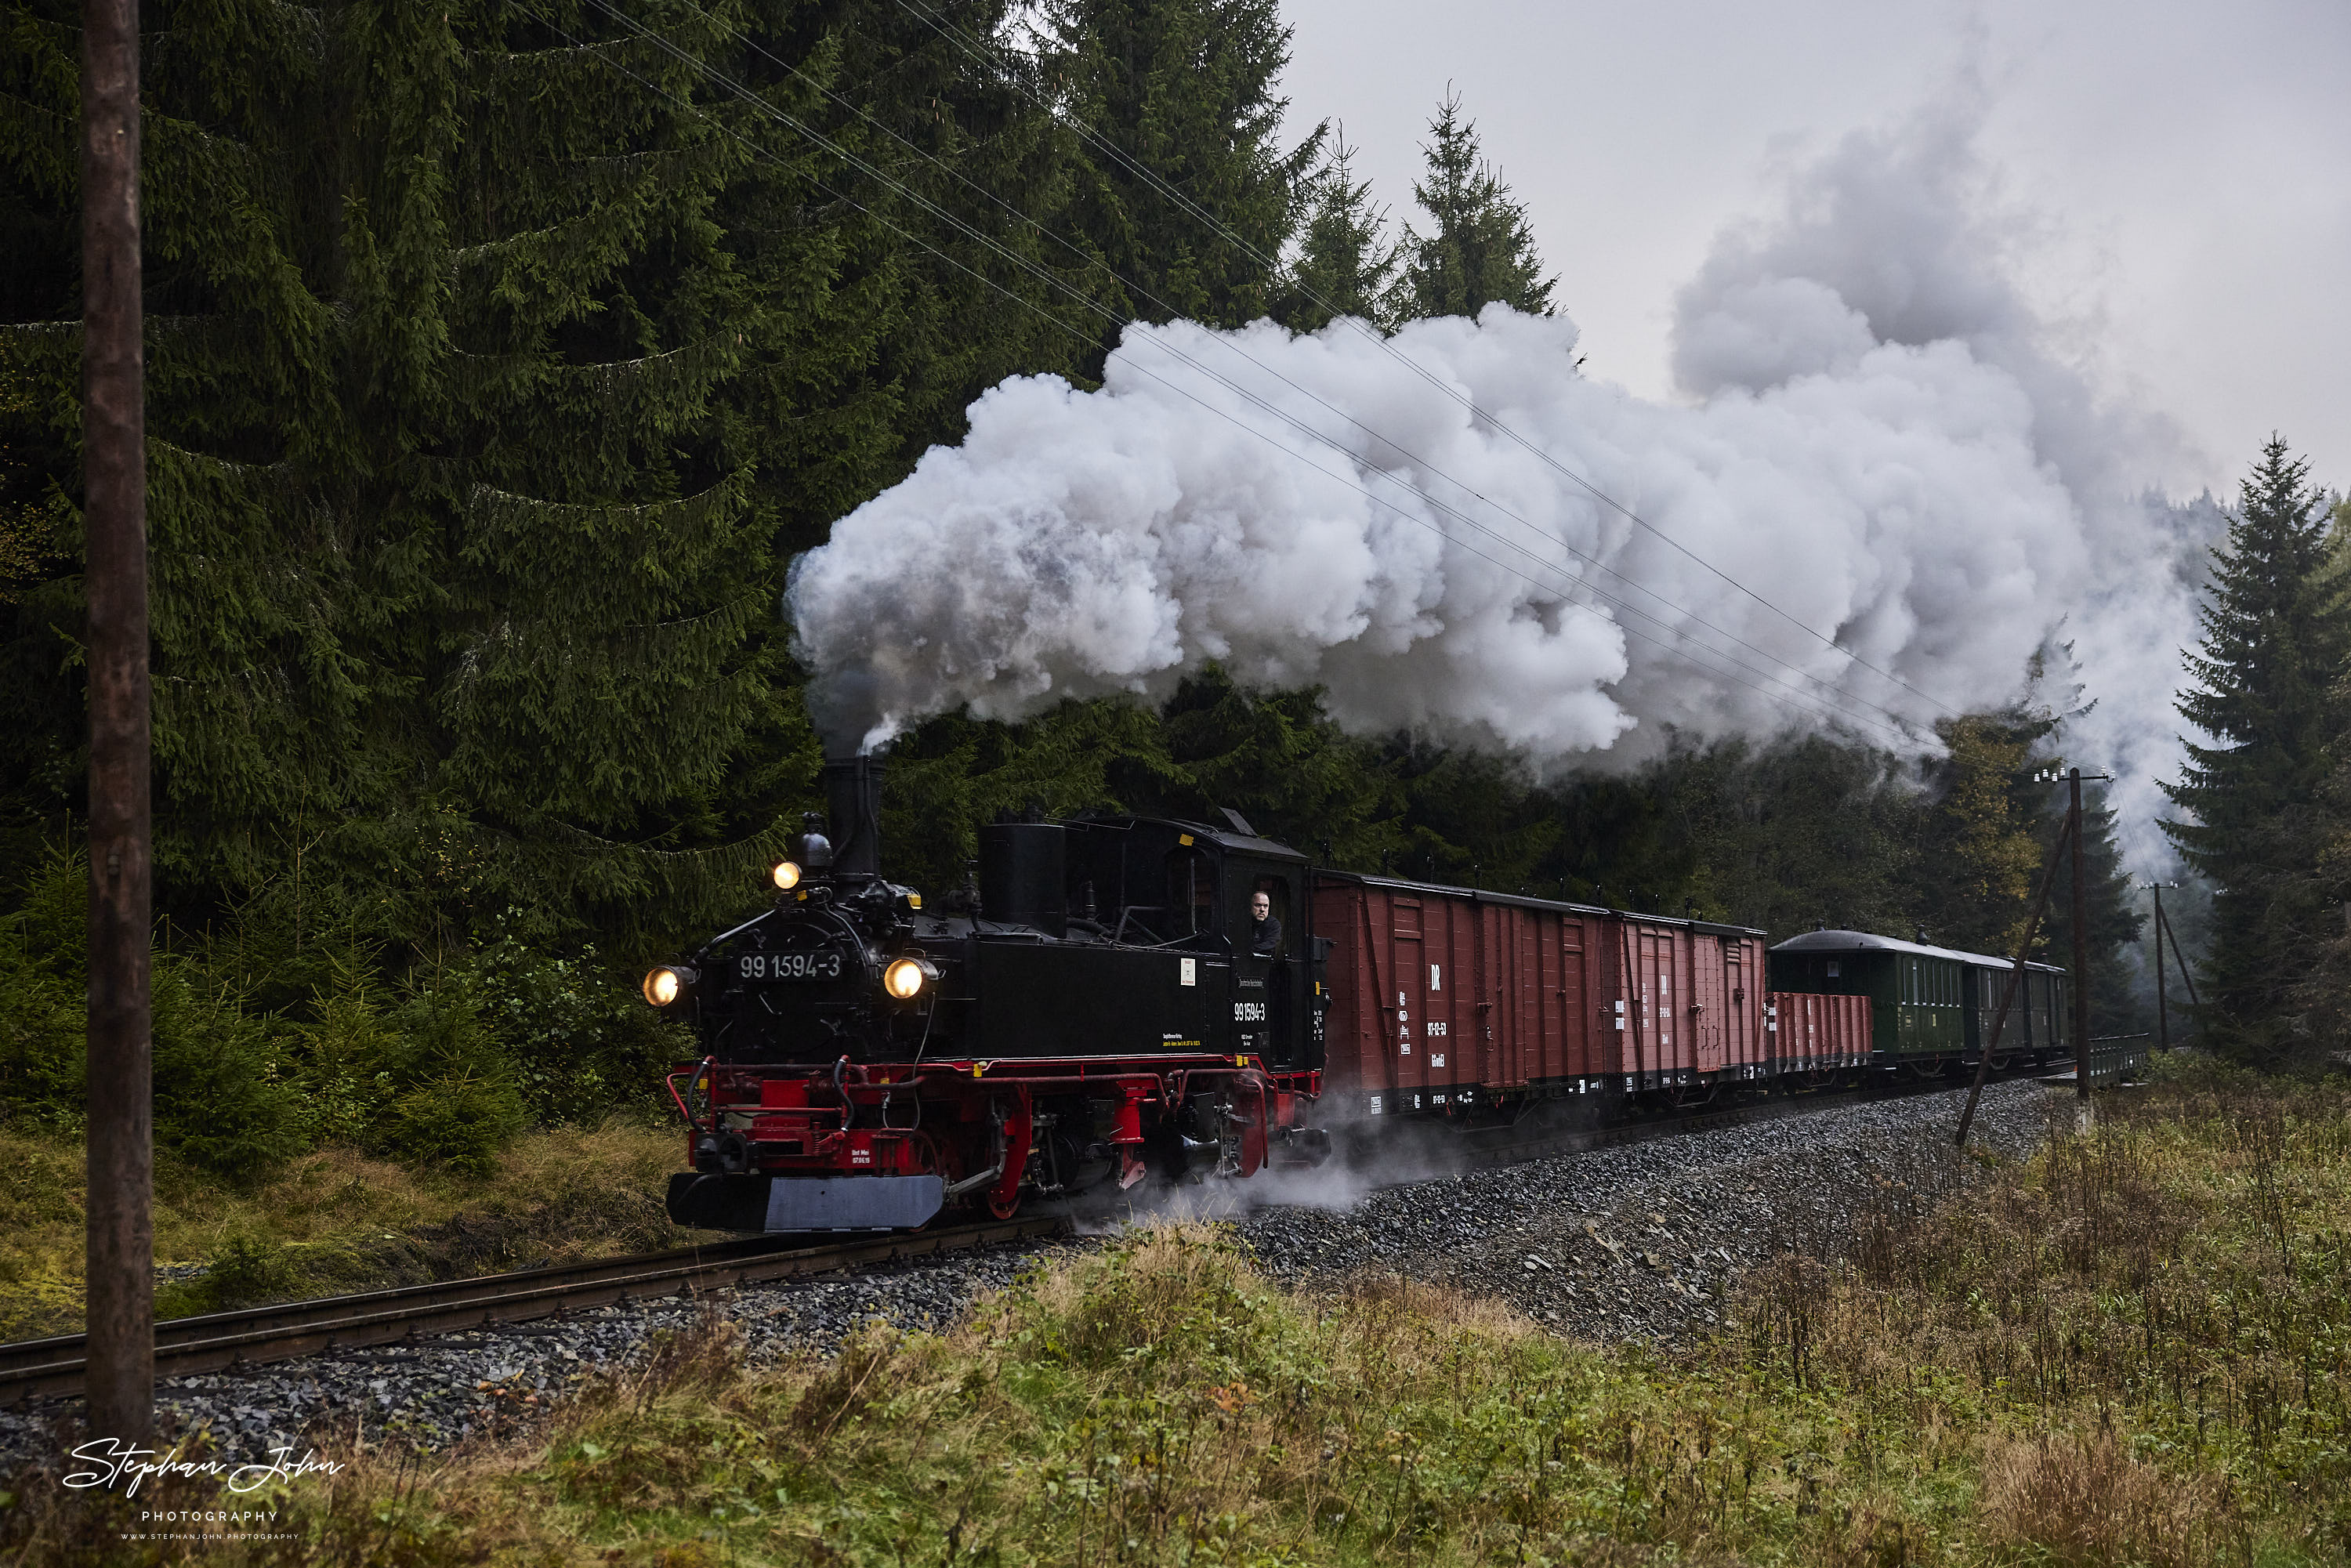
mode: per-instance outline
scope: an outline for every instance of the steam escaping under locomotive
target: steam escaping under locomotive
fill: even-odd
[[[693,1023],[703,1056],[668,1079],[687,1124],[690,1169],[672,1177],[667,1207],[680,1224],[748,1232],[919,1228],[946,1210],[1011,1216],[1024,1201],[1323,1163],[1339,1131],[1374,1146],[1393,1124],[1497,1125],[1572,1095],[1608,1115],[1738,1093],[1824,1086],[1885,1068],[1934,1074],[1974,1060],[2002,960],[1848,932],[1813,932],[1767,956],[1761,931],[1319,868],[1228,810],[1226,826],[1123,815],[984,826],[976,883],[935,901],[880,875],[878,758],[827,761],[828,810],[774,873],[774,906],[645,977],[646,1001]],[[2033,965],[2023,1029],[2003,1034],[2001,1057],[2038,1061],[2068,1050],[2064,972]]]

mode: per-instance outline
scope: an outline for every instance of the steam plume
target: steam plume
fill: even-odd
[[[1834,727],[1877,743],[1928,747],[1935,718],[2017,696],[2030,656],[2053,636],[2069,640],[2097,707],[2075,745],[2141,775],[2168,765],[2179,642],[2192,622],[2190,573],[2210,519],[2136,497],[2129,466],[2170,438],[2161,425],[2102,409],[2008,277],[2016,231],[1983,202],[1973,143],[1981,102],[1961,89],[1891,131],[1854,135],[1796,180],[1778,222],[1729,231],[1679,300],[1676,371],[1695,404],[1650,402],[1573,371],[1574,324],[1507,310],[1410,324],[1385,350],[1348,322],[1297,337],[1266,321],[1229,333],[1185,323],[1130,329],[1094,393],[1050,377],[1010,379],[975,402],[964,444],[929,452],[905,481],[852,513],[795,570],[788,601],[827,731],[871,746],[926,716],[956,708],[1018,719],[1063,698],[1122,692],[1155,699],[1211,660],[1248,685],[1323,685],[1341,724],[1520,752],[1540,762],[1646,756],[1673,730],[1698,738]],[[1470,402],[1540,449],[1540,457],[1463,405]]]

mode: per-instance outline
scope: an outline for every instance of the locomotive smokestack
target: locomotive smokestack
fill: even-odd
[[[879,802],[884,762],[877,753],[864,753],[847,757],[828,757],[822,769],[834,850],[833,874],[879,874]]]

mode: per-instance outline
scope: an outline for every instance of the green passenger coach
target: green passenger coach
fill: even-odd
[[[1888,1069],[1909,1065],[1932,1071],[1938,1064],[1976,1060],[1989,1033],[2011,965],[2007,959],[1847,930],[1822,930],[1793,937],[1769,950],[1769,986],[1775,991],[1861,995],[1871,998],[1876,1064]],[[2071,979],[2064,969],[2031,962],[2002,1032],[1994,1065],[2058,1059],[2073,1051]]]

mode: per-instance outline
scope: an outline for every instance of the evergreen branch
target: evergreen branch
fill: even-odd
[[[626,392],[637,396],[653,390],[674,391],[691,381],[707,378],[722,361],[732,361],[734,350],[742,346],[743,333],[724,328],[696,342],[639,359],[584,364],[559,362],[550,367],[556,377],[576,382],[599,394],[610,396]]]
[[[695,495],[639,503],[578,504],[529,497],[478,483],[465,497],[467,520],[496,529],[528,528],[559,531],[611,529],[615,523],[621,528],[666,530],[703,528],[723,513],[731,516],[747,499],[755,472],[747,465]]]
[[[640,183],[664,177],[675,183],[684,175],[698,176],[715,172],[721,163],[731,161],[734,153],[725,141],[713,140],[696,146],[563,160],[559,166],[576,172],[574,177],[602,200],[613,200]],[[487,242],[462,252],[469,260],[474,253],[486,253],[500,242]]]
[[[12,165],[55,197],[78,197],[79,172],[75,118],[40,107],[11,93],[0,92],[0,149],[5,149],[5,164]]]
[[[611,840],[575,824],[552,822],[546,825],[557,834],[572,841],[616,852],[625,852],[654,862],[705,866],[724,859],[730,869],[751,863],[760,870],[766,870],[769,852],[798,830],[794,816],[787,813],[749,836],[725,843],[695,849],[665,850],[653,847],[671,832],[628,843]]]
[[[160,468],[159,458],[183,463],[223,476],[246,480],[263,477],[282,481],[292,477],[291,465],[282,458],[267,463],[252,463],[225,458],[180,444],[150,433],[145,439],[151,465]]]

